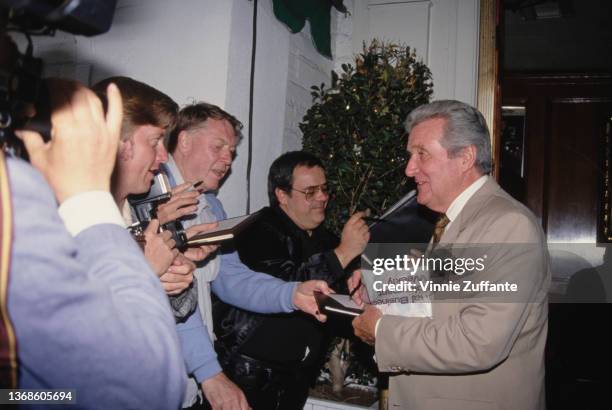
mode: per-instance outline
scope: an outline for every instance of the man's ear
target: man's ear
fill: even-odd
[[[276,188],[275,190],[275,194],[278,201],[280,205],[286,205],[288,200],[288,193],[283,190],[279,188]]]
[[[470,145],[462,149],[459,155],[461,159],[461,164],[464,170],[472,169],[475,165],[477,152],[475,145]]]
[[[184,130],[179,133],[179,134],[177,138],[177,149],[182,153],[186,153],[190,151],[192,147],[192,136],[188,134],[188,132]]]
[[[130,137],[130,139],[124,140],[120,140],[118,150],[118,157],[120,160],[127,161],[134,157],[134,152],[133,141]]]

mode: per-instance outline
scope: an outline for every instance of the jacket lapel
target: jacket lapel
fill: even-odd
[[[451,224],[447,231],[444,232],[439,243],[451,243],[456,242],[461,234],[472,222],[475,217],[486,204],[494,193],[499,189],[499,187],[492,177],[489,177],[482,187],[476,191],[472,197],[467,202],[455,220]]]

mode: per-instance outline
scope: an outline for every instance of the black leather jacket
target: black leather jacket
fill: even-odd
[[[346,275],[333,251],[339,240],[322,226],[315,229],[310,237],[291,220],[281,209],[265,207],[262,211],[262,216],[239,235],[235,244],[242,262],[255,271],[263,272],[287,281],[304,281],[312,279],[326,280],[330,286],[338,291],[345,290]],[[216,349],[222,364],[235,352],[239,352],[244,344],[269,315],[253,313],[225,304],[217,299],[213,305],[213,311],[217,340]]]

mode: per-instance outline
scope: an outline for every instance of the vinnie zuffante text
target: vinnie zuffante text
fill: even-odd
[[[456,282],[450,281],[443,283],[438,283],[428,280],[423,281],[401,280],[394,283],[385,283],[381,281],[374,281],[373,285],[373,289],[378,292],[414,292],[418,291],[429,292],[518,292],[518,284],[506,282],[500,283],[492,283],[489,281],[478,281],[464,280]]]

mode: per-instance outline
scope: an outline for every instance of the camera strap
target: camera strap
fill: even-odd
[[[8,290],[12,237],[12,228],[13,219],[8,175],[4,153],[0,153],[0,388],[7,389],[13,389],[17,387],[17,348],[14,330],[8,314],[7,298]]]

